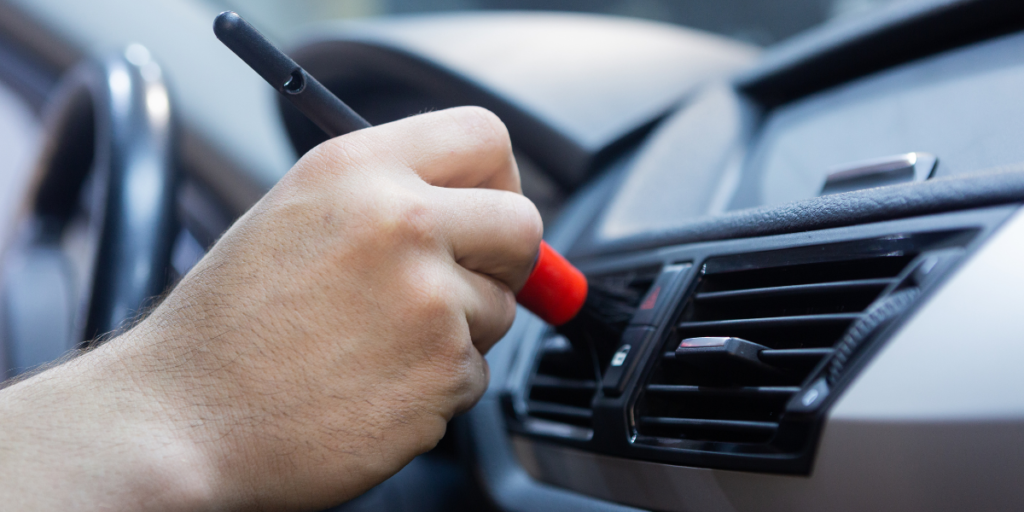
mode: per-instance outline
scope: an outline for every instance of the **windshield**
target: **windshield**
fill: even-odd
[[[502,9],[589,12],[634,17],[668,22],[713,32],[759,45],[768,45],[834,18],[854,15],[904,0],[352,0],[344,1],[322,0],[292,0],[285,2],[274,0],[208,0],[219,8],[236,10],[278,37],[290,37],[298,27],[313,21],[342,18],[354,18],[402,13],[466,10],[485,10]]]

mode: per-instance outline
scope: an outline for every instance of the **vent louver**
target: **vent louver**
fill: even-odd
[[[591,402],[597,387],[597,378],[591,354],[578,351],[564,336],[552,334],[543,341],[538,357],[537,368],[529,383],[529,392],[527,404],[528,414],[536,418],[590,428],[592,415]]]
[[[670,333],[634,411],[637,442],[714,451],[729,450],[723,446],[766,444],[776,439],[782,418],[792,397],[806,387],[812,372],[831,356],[837,343],[877,300],[899,287],[924,244],[908,235],[860,242],[714,258],[706,261],[701,278]]]

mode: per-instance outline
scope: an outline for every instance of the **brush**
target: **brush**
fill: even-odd
[[[639,301],[634,290],[598,282],[588,282],[585,276],[547,243],[542,240],[534,267],[524,286],[517,295],[517,301],[527,309],[555,327],[579,349],[585,351],[596,350],[603,358],[609,354],[609,348],[617,344]],[[334,137],[372,126],[290,58],[273,45],[254,27],[230,10],[217,15],[214,24],[214,31],[219,40],[230,49],[330,137]]]

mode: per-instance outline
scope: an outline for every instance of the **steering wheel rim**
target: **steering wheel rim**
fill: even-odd
[[[95,238],[81,282],[74,302],[78,302],[64,349],[84,346],[106,333],[116,331],[145,308],[148,300],[162,292],[168,283],[171,251],[176,232],[175,199],[178,175],[174,149],[177,130],[169,93],[160,69],[143,46],[131,45],[123,52],[78,64],[62,78],[45,113],[44,145],[33,175],[34,188],[22,227],[22,236],[8,252],[30,260],[45,251],[68,250],[61,244],[78,211],[88,212],[89,236]],[[10,350],[19,350],[17,345],[40,341],[29,339],[34,328],[46,331],[47,311],[19,311],[20,319],[10,313],[20,292],[5,278],[4,287],[6,341]],[[66,272],[58,262],[42,272]],[[52,357],[54,349],[35,359]]]
[[[147,300],[161,293],[168,283],[168,269],[177,225],[175,215],[175,193],[178,179],[174,148],[176,131],[169,93],[159,67],[142,46],[132,45],[123,54],[102,61],[98,69],[102,74],[104,87],[92,90],[99,93],[100,116],[108,129],[105,141],[98,129],[96,162],[106,164],[107,178],[105,207],[83,342],[115,330],[145,307]]]

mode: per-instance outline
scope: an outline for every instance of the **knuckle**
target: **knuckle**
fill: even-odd
[[[479,137],[482,144],[508,147],[511,151],[511,143],[509,134],[506,126],[496,114],[484,108],[476,106],[457,107],[449,111],[471,133]]]
[[[308,152],[300,159],[314,163],[313,167],[322,169],[326,171],[331,171],[341,168],[351,167],[359,162],[366,160],[367,155],[371,153],[358,137],[350,137],[344,136],[330,139],[321,143]]]
[[[348,189],[366,182],[366,177],[374,173],[368,172],[372,168],[379,168],[380,160],[366,141],[356,137],[345,136],[325,141],[304,154],[286,175],[282,179],[275,188],[283,188],[293,193],[322,197],[331,196],[337,203],[340,196],[350,196]]]
[[[418,455],[432,451],[444,436],[447,428],[447,423],[438,421],[436,425],[432,424],[425,425],[425,426],[417,437],[414,449]]]
[[[480,377],[479,361],[480,357],[468,335],[451,331],[445,336],[435,336],[435,341],[431,346],[429,358],[432,375],[436,378],[435,384],[440,387],[437,391],[443,396],[450,397],[464,396],[471,393]]]
[[[473,395],[481,380],[481,370],[479,362],[479,357],[473,344],[468,341],[450,344],[446,355],[450,365],[451,380],[449,380],[450,389],[446,391],[450,396],[458,396]]]
[[[499,338],[510,329],[515,319],[517,308],[517,303],[515,295],[507,286],[502,293],[502,301],[500,313],[501,316],[498,325],[499,330],[497,337]]]
[[[492,309],[488,313],[489,317],[486,323],[486,329],[478,333],[475,346],[485,352],[495,343],[499,341],[511,327],[515,319],[517,308],[515,296],[509,287],[500,284],[492,304]]]
[[[390,195],[387,199],[387,206],[380,209],[379,213],[380,217],[375,224],[379,224],[380,233],[390,237],[398,243],[405,244],[410,244],[417,247],[438,247],[442,241],[440,226],[440,217],[437,211],[421,196],[410,193],[397,193]]]
[[[532,259],[543,236],[543,222],[539,212],[533,202],[524,196],[517,194],[507,194],[508,206],[508,217],[516,239],[522,242],[518,245],[523,248],[523,254],[516,255],[522,258]]]
[[[435,330],[444,331],[456,308],[456,295],[449,280],[438,266],[426,263],[408,265],[411,272],[405,281],[408,288],[408,296],[412,299],[413,307],[412,314],[419,320],[431,324],[436,324]]]

